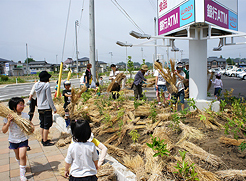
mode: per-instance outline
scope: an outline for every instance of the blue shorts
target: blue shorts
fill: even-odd
[[[214,95],[216,95],[220,96],[221,94],[222,89],[220,88],[215,88]]]
[[[163,91],[163,92],[167,91],[167,89],[166,85],[158,85],[158,90],[159,92]],[[157,92],[156,86],[155,89]]]
[[[172,96],[173,101],[174,99],[174,104],[176,104],[176,103],[179,97],[179,100],[182,105],[183,103],[184,105],[184,98],[185,92],[184,94],[184,89],[183,89],[177,93],[174,93]]]
[[[25,140],[25,141],[18,143],[13,143],[9,142],[10,144],[9,149],[17,149],[23,147],[28,147],[28,140]]]

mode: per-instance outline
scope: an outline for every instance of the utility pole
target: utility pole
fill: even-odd
[[[77,78],[79,78],[79,74],[78,63],[78,49],[77,36],[77,26],[79,26],[79,23],[77,19],[75,22],[75,28],[76,42],[76,62],[77,66],[76,64],[77,70]]]
[[[94,82],[96,79],[95,58],[95,25],[94,8],[94,0],[90,0],[89,5],[89,20],[90,18],[89,24],[90,40],[90,60],[89,58],[91,65],[92,63],[92,75]]]
[[[26,71],[28,76],[29,70],[28,62],[29,64],[28,59],[28,46],[26,42],[26,53],[27,61],[26,62],[27,66],[27,70]]]
[[[143,48],[141,46],[142,58],[142,62],[143,60]]]
[[[56,55],[56,71],[58,71],[57,66],[57,59],[58,55]]]
[[[182,61],[183,51],[184,50],[180,50],[181,55],[181,59]]]
[[[111,55],[111,65],[113,63],[112,60],[113,53],[111,52],[108,53]]]
[[[155,54],[153,62],[153,73],[154,71],[154,62],[156,61],[157,57],[157,41],[155,38]],[[158,18],[154,17],[154,26],[155,36],[157,36],[157,29],[156,31],[157,23],[157,19]],[[157,15],[157,17],[158,17],[158,16]]]
[[[126,73],[127,71],[127,66],[128,60],[127,49],[127,45],[126,47]],[[127,44],[127,40],[126,43]]]

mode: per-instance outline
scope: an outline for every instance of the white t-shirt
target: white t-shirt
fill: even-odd
[[[176,86],[178,90],[178,92],[185,88],[183,82],[182,78],[181,80],[176,74]],[[182,70],[179,74],[183,77],[185,78],[186,75]]]
[[[31,90],[29,95],[32,95],[32,98],[35,99],[36,99],[35,85],[36,84],[34,84]]]
[[[93,161],[95,161],[99,159],[96,149],[95,144],[91,142],[85,142],[87,143],[79,142],[74,142],[72,143],[71,143],[68,149],[67,155],[65,159],[65,162],[69,164],[71,164],[70,175],[72,175],[74,177],[81,177],[92,176],[97,174],[97,171],[95,165]]]
[[[159,72],[159,70],[155,70],[154,75],[154,76],[158,76],[157,86],[158,85],[166,85],[166,81]],[[164,71],[166,72],[165,68]]]
[[[28,136],[24,134],[25,133],[21,131],[21,129],[15,122],[11,121],[9,128],[9,136],[8,141],[12,143],[19,143],[24,141],[28,139]],[[21,115],[21,117],[29,120],[29,115],[26,113],[22,112]],[[8,122],[7,118],[4,118],[3,122],[6,124]]]
[[[116,78],[116,76],[121,72],[117,71],[113,72],[113,70],[111,71],[110,72],[109,78],[110,77],[114,79]]]

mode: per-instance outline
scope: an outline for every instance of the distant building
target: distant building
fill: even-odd
[[[226,59],[224,58],[212,57],[208,57],[207,60],[207,69],[216,68],[218,68],[219,67],[224,69],[226,66]],[[186,59],[182,59],[181,61],[184,65],[186,62],[189,62],[189,59],[185,58]]]
[[[31,73],[35,73],[39,72],[44,71],[50,72],[55,70],[55,66],[54,64],[50,64],[45,61],[34,61],[32,62],[31,62],[27,65],[29,65],[29,69]]]
[[[122,62],[120,62],[115,65],[120,69],[125,69],[126,67],[126,63]]]
[[[89,59],[88,57],[84,57],[79,59],[78,60],[78,72],[85,72],[87,67],[88,62],[89,64]],[[102,61],[100,61],[96,62],[98,61],[95,62],[96,70],[99,72],[97,73],[105,72],[107,67],[107,63],[106,63]],[[75,60],[72,62],[72,66],[71,64],[70,68],[72,71],[73,72],[77,72],[77,60]]]

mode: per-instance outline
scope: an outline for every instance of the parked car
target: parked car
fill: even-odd
[[[246,80],[246,69],[244,69],[244,71],[238,75],[238,77],[244,80]]]
[[[224,75],[226,70],[227,69],[222,69],[218,72],[222,75]]]
[[[242,68],[238,68],[235,70],[228,71],[228,76],[232,77],[236,77],[237,75],[237,74],[241,73],[244,69]]]
[[[231,72],[230,71],[238,69],[236,68],[238,67],[234,66],[231,65],[227,67],[225,71],[224,75],[229,75],[227,74]]]
[[[210,74],[212,72],[216,73],[220,73],[221,69],[222,68],[213,68],[209,70]]]

